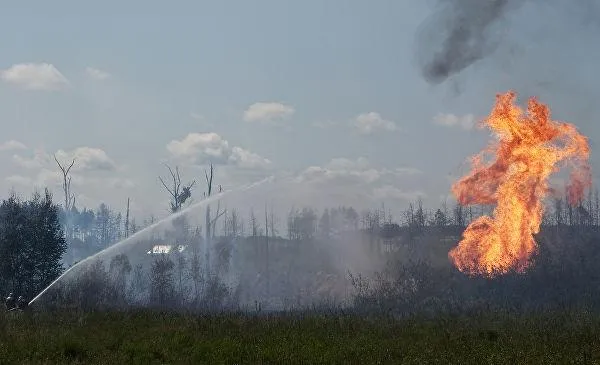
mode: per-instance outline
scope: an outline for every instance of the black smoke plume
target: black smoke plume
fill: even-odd
[[[507,13],[527,0],[437,0],[436,10],[423,25],[417,37],[417,43],[419,59],[419,66],[424,77],[430,84],[438,84],[444,81],[452,75],[460,72],[474,63],[493,53],[499,43],[502,31],[502,22]]]

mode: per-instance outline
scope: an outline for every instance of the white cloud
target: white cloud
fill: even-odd
[[[389,120],[384,119],[379,113],[373,112],[361,114],[355,118],[354,125],[359,133],[366,135],[372,134],[377,131],[395,131],[399,130],[398,126],[393,122]]]
[[[124,207],[125,203],[129,197],[145,208],[143,214],[146,215],[146,210],[156,208],[152,206],[147,206],[147,201],[148,190],[143,190],[144,186],[140,186],[128,176],[126,167],[115,163],[103,149],[83,146],[70,150],[58,150],[55,154],[59,162],[64,166],[68,167],[74,157],[75,162],[69,174],[71,181],[71,188],[76,197],[76,203],[79,208],[86,206],[92,208],[103,202],[113,207]],[[47,152],[42,149],[21,152],[13,156],[13,162],[21,168],[6,174],[0,182],[5,188],[9,187],[14,189],[19,194],[25,195],[48,188],[54,195],[54,201],[60,204],[64,199],[62,187],[63,181],[63,176],[51,152]]]
[[[406,176],[416,175],[422,172],[414,168],[399,168],[391,169],[374,167],[365,157],[360,157],[354,160],[343,158],[333,158],[330,162],[323,166],[312,166],[304,170],[299,176],[297,181],[303,182],[324,183],[329,185],[352,184],[359,185],[391,181]]]
[[[75,158],[74,170],[87,171],[114,171],[117,167],[115,162],[107,155],[105,151],[101,149],[83,146],[76,148],[70,151],[58,150],[55,155],[59,162],[63,165],[70,165],[71,161]],[[39,149],[34,151],[33,157],[25,157],[17,154],[13,155],[14,162],[20,167],[28,169],[37,169],[56,164],[53,155]]]
[[[26,175],[13,175],[5,178],[6,181],[14,185],[20,187],[35,188],[37,189],[47,187],[51,189],[59,188],[62,183],[62,177],[57,168],[55,171],[45,167],[39,170],[33,175],[28,176]],[[81,177],[73,174],[72,179],[72,185],[81,185]]]
[[[96,68],[91,67],[87,67],[86,70],[87,75],[92,78],[100,81],[105,80],[111,77],[110,73],[107,72]]]
[[[293,107],[277,102],[258,102],[249,106],[247,110],[244,113],[243,117],[244,121],[249,122],[272,123],[286,119],[290,117],[295,113],[295,109]]]
[[[409,167],[387,168],[375,166],[366,157],[360,157],[356,159],[335,158],[322,166],[312,166],[304,170],[293,180],[294,186],[300,193],[306,204],[324,205],[329,204],[349,204],[359,208],[372,207],[391,200],[405,201],[424,194],[417,190],[422,186],[421,170]]]
[[[62,192],[62,188],[63,178],[62,173],[58,168],[52,169],[44,167],[35,174],[31,176],[21,175],[12,175],[5,178],[6,181],[15,186],[40,189],[47,187],[56,191]],[[77,192],[83,189],[90,191],[97,191],[105,188],[118,189],[130,189],[137,186],[130,178],[110,177],[103,177],[82,175],[80,171],[72,171],[69,176],[71,177],[71,189],[76,188]]]
[[[0,71],[0,76],[5,82],[13,84],[26,90],[45,91],[59,90],[70,83],[67,79],[54,65],[47,63],[23,63],[21,64],[16,64],[5,70]]]
[[[458,116],[453,114],[449,114],[439,113],[434,117],[433,122],[438,125],[442,126],[451,127],[460,127],[466,130],[472,129],[475,124],[475,118],[473,114],[469,114],[462,116]]]
[[[70,151],[58,150],[55,155],[63,167],[68,168],[74,157],[75,161],[70,173],[72,187],[77,187],[90,191],[98,191],[108,188],[128,189],[137,186],[130,178],[110,176],[117,171],[118,166],[103,150],[89,147],[80,147]],[[18,155],[13,156],[15,163],[22,168],[30,172],[24,171],[20,174],[12,175],[4,179],[9,183],[28,188],[41,188],[60,189],[63,182],[63,176],[52,155],[42,150],[35,150],[32,158]]]
[[[334,158],[329,163],[324,166],[311,166],[304,170],[297,179],[299,182],[320,183],[330,185],[341,185],[350,184],[361,185],[376,182],[381,176],[380,171],[374,168],[370,167],[368,161],[362,157],[355,160],[343,158]]]
[[[301,179],[312,183],[332,183],[337,182],[360,184],[371,183],[377,181],[380,177],[379,171],[374,169],[364,170],[339,169],[317,166],[311,166],[304,170],[301,176]]]
[[[56,158],[62,163],[69,163],[75,158],[75,167],[79,170],[111,171],[116,169],[116,163],[108,156],[104,150],[98,148],[86,147],[78,147],[71,151],[58,150],[56,153]]]
[[[14,140],[10,140],[3,143],[0,143],[0,151],[7,151],[20,150],[27,149],[26,145],[18,141]]]
[[[263,169],[267,168],[271,165],[271,161],[262,157],[257,154],[236,146],[232,148],[231,154],[229,157],[229,161],[234,164],[240,167],[250,169]]]
[[[204,163],[210,160],[214,163],[221,164],[225,163],[227,159],[229,151],[229,143],[216,133],[191,133],[180,140],[173,140],[167,144],[166,148],[173,157],[178,158],[185,159],[191,163]]]
[[[184,160],[189,163],[194,164],[204,164],[210,162],[215,164],[230,165],[250,169],[257,169],[266,168],[271,165],[271,161],[245,149],[235,146],[230,146],[229,142],[216,133],[191,133],[180,140],[173,140],[167,144],[166,148],[172,157]]]
[[[16,164],[21,167],[27,169],[39,169],[46,165],[50,163],[51,159],[50,155],[44,151],[39,149],[35,149],[32,157],[25,157],[17,154],[13,155],[13,159]]]

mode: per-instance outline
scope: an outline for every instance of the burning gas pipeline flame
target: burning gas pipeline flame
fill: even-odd
[[[550,191],[548,179],[552,173],[558,172],[560,163],[568,162],[572,168],[567,191],[568,202],[572,205],[580,203],[587,188],[591,186],[591,170],[588,164],[590,149],[587,138],[578,132],[574,125],[551,120],[549,107],[532,98],[528,100],[527,114],[515,104],[516,93],[511,91],[496,96],[496,103],[488,117],[481,121],[480,127],[490,127],[498,139],[472,160],[472,171],[452,186],[452,191],[461,205],[483,204],[495,206],[492,217],[486,216],[479,217],[468,225],[459,244],[449,252],[449,258],[462,273],[491,277],[511,271],[523,272],[529,266],[531,257],[538,249],[533,235],[539,232],[544,209],[543,200]],[[486,157],[494,158],[491,162],[485,162]]]

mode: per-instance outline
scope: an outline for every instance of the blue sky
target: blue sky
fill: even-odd
[[[600,49],[594,46],[599,27],[576,12],[565,16],[565,7],[532,5],[518,10],[505,21],[505,38],[495,53],[438,86],[428,85],[421,76],[415,56],[415,36],[432,9],[432,2],[414,1],[269,1],[104,2],[93,5],[72,1],[42,2],[24,1],[4,6],[0,19],[0,68],[4,74],[19,64],[27,66],[0,84],[0,119],[4,128],[0,141],[18,141],[24,145],[0,150],[0,190],[28,193],[36,186],[48,185],[60,196],[52,153],[66,160],[77,155],[73,186],[81,205],[97,205],[101,200],[120,210],[130,195],[137,215],[164,215],[168,199],[156,177],[168,173],[160,161],[179,165],[184,179],[199,178],[208,153],[218,164],[218,177],[225,187],[237,186],[286,169],[314,179],[332,179],[330,185],[353,196],[352,188],[366,194],[363,204],[377,206],[384,200],[399,208],[421,194],[432,207],[448,192],[452,179],[467,171],[464,160],[487,143],[490,133],[469,128],[472,121],[485,116],[493,104],[496,93],[515,88],[522,98],[534,95],[549,103],[556,118],[575,123],[594,143],[600,143],[600,111],[597,102],[600,92],[596,67],[600,60]],[[600,171],[599,159],[593,153],[593,171]],[[456,125],[439,125],[435,120],[457,121]]]

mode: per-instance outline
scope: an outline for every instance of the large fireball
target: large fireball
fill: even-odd
[[[481,153],[473,158],[472,171],[452,186],[452,191],[461,205],[482,204],[495,204],[493,215],[479,217],[468,225],[459,244],[449,252],[449,258],[460,271],[471,274],[478,274],[491,277],[514,270],[521,272],[525,270],[537,248],[533,235],[539,232],[544,208],[543,201],[549,191],[548,179],[551,174],[557,172],[561,164],[569,163],[572,169],[567,189],[569,204],[578,204],[583,197],[585,189],[591,186],[591,171],[588,163],[590,148],[586,137],[579,133],[574,125],[551,120],[549,108],[534,98],[529,99],[526,113],[514,104],[516,95],[513,91],[497,95],[496,103],[488,117],[482,121],[480,125],[489,127],[497,136],[497,140]]]

